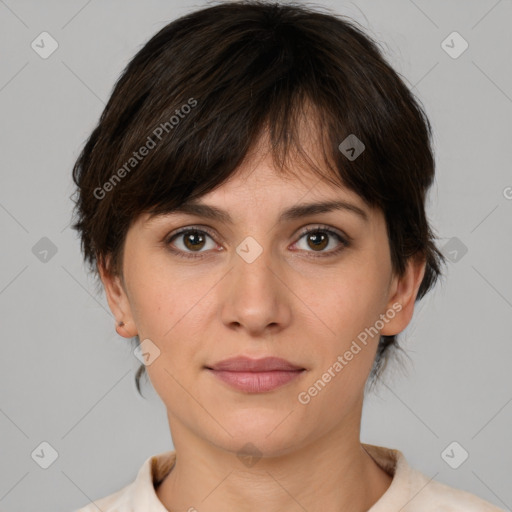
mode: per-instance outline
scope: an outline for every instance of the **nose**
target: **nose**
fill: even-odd
[[[252,336],[260,336],[268,332],[274,334],[285,328],[290,322],[292,316],[290,300],[293,295],[287,282],[287,271],[276,259],[272,260],[271,250],[263,250],[253,261],[250,255],[250,251],[243,252],[245,248],[242,243],[238,253],[234,254],[232,266],[230,270],[223,280],[222,322],[228,327],[240,331],[244,330]]]

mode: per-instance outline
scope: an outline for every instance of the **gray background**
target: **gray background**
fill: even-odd
[[[93,279],[86,275],[76,234],[69,226],[72,204],[71,168],[85,140],[98,119],[121,70],[140,47],[170,20],[206,4],[183,1],[0,1],[0,127],[1,155],[0,221],[1,231],[0,301],[2,344],[0,371],[0,511],[70,511],[131,483],[146,457],[172,448],[165,410],[149,383],[143,386],[147,401],[137,395],[133,377],[139,362],[131,352],[131,343],[117,335],[104,295],[95,295]],[[381,43],[389,60],[423,102],[434,128],[438,177],[430,195],[429,216],[450,258],[446,279],[418,305],[413,321],[400,338],[411,359],[403,373],[395,364],[378,393],[367,398],[363,416],[362,441],[401,449],[413,467],[445,483],[468,490],[507,510],[512,507],[512,392],[510,364],[512,357],[512,271],[512,188],[511,152],[512,76],[510,58],[512,47],[512,1],[415,1],[409,0],[344,2],[335,0],[319,3],[357,20]],[[455,440],[470,454],[458,469],[451,469],[440,454]],[[47,469],[42,469],[30,455],[45,440],[58,452],[58,459]],[[43,30],[49,32],[60,46],[45,60],[30,47]],[[455,30],[470,44],[457,59],[447,54],[440,43]],[[41,255],[42,237],[50,239],[58,252]]]

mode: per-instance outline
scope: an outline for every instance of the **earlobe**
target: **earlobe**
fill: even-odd
[[[116,323],[115,331],[121,336],[127,338],[131,338],[137,335],[137,331],[134,329],[130,328],[130,325],[135,325],[132,323],[127,325],[124,321],[120,321]]]
[[[403,331],[411,321],[414,311],[415,300],[426,270],[426,262],[424,258],[419,257],[408,260],[405,272],[402,276],[395,276],[393,282],[393,287],[394,291],[387,304],[387,312],[392,310],[397,313],[390,318],[381,331],[381,335],[385,335],[390,336],[395,335]]]

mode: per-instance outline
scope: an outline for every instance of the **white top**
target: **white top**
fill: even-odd
[[[390,487],[371,508],[368,512],[501,512],[505,511],[469,492],[451,487],[431,479],[409,466],[403,454],[399,450],[361,443],[364,448],[380,467],[393,477]],[[142,466],[133,482],[111,495],[98,500],[74,512],[143,512],[169,512],[158,499],[155,489],[172,468],[175,460],[175,451],[168,451],[148,458]]]

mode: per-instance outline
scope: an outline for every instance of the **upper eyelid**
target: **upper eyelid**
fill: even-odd
[[[204,232],[213,238],[217,234],[209,228],[203,226],[197,225],[189,225],[191,226],[186,226],[178,229],[165,236],[165,240],[169,241],[178,236],[188,232],[193,231]]]

